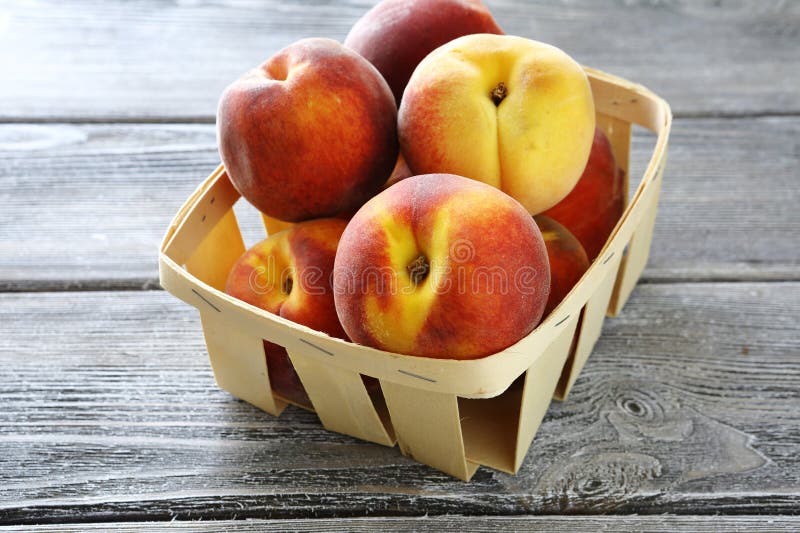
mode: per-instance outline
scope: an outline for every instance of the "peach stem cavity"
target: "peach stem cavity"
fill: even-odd
[[[427,259],[424,255],[421,255],[407,266],[408,273],[412,281],[415,285],[418,285],[426,279],[430,270],[430,265]]]
[[[501,102],[505,99],[508,94],[508,90],[504,82],[500,82],[490,93],[490,96],[495,106],[499,106]]]

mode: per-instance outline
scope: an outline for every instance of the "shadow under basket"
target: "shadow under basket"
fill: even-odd
[[[598,124],[609,137],[619,166],[628,174],[632,124],[641,126],[657,134],[654,150],[643,177],[610,238],[585,275],[558,307],[529,335],[503,351],[481,359],[466,361],[415,357],[386,352],[335,339],[234,299],[223,292],[229,269],[246,249],[233,208],[239,197],[221,165],[186,202],[172,222],[161,245],[159,261],[161,284],[166,290],[199,310],[212,368],[219,387],[277,417],[288,403],[273,393],[264,350],[264,339],[285,347],[324,428],[388,446],[398,443],[403,454],[466,481],[482,465],[513,474],[518,470],[553,397],[565,399],[600,335],[604,317],[619,313],[644,269],[651,244],[672,113],[666,102],[642,86],[587,68],[593,90]],[[367,390],[362,375],[379,379],[380,389]]]

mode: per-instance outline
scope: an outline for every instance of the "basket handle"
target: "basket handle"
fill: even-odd
[[[656,144],[643,176],[632,198],[629,199],[629,205],[638,204],[641,197],[649,186],[663,175],[667,152],[667,145],[672,123],[672,113],[669,104],[663,99],[645,87],[595,69],[584,67],[591,84],[597,112],[643,127],[657,134]],[[627,219],[632,215],[629,208],[617,225],[617,230],[609,238],[610,242]]]

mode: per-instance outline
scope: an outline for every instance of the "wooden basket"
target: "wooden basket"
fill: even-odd
[[[212,368],[219,387],[277,417],[287,402],[272,394],[263,343],[264,339],[285,347],[318,416],[327,429],[388,446],[398,443],[403,454],[467,481],[481,464],[510,473],[518,471],[552,398],[565,398],[598,339],[605,314],[616,315],[627,300],[647,261],[655,219],[672,115],[667,103],[647,89],[610,75],[586,68],[593,89],[598,124],[609,137],[619,166],[628,174],[632,123],[657,133],[655,149],[640,184],[605,247],[570,294],[532,333],[503,351],[481,359],[464,361],[415,357],[386,352],[336,339],[234,299],[223,292],[229,270],[246,248],[232,207],[240,197],[220,165],[187,201],[172,222],[161,245],[159,261],[161,286],[199,310]],[[380,392],[369,394],[361,375],[380,379]]]

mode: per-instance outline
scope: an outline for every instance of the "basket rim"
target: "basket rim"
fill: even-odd
[[[287,350],[298,350],[319,357],[322,361],[381,379],[409,386],[471,398],[489,398],[502,393],[520,375],[546,353],[545,349],[563,329],[576,321],[581,309],[603,278],[612,256],[623,253],[623,238],[633,233],[636,221],[632,217],[646,188],[662,174],[673,115],[669,103],[645,87],[604,72],[585,67],[595,95],[595,111],[642,126],[656,133],[657,139],[649,162],[640,183],[603,249],[582,278],[556,308],[525,337],[501,351],[478,359],[462,360],[414,356],[381,350],[332,337],[241,301],[205,283],[185,270],[176,259],[194,250],[180,250],[179,237],[199,206],[213,189],[232,196],[232,206],[239,196],[230,182],[221,163],[198,187],[180,208],[168,227],[159,248],[159,272],[162,288],[205,313],[215,311],[221,315],[235,317],[236,325],[263,338],[281,337]]]

